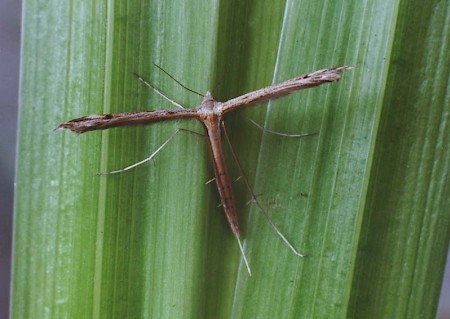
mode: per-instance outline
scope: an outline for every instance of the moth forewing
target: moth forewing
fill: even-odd
[[[352,69],[352,66],[343,66],[324,69],[310,73],[305,74],[292,79],[287,80],[258,90],[250,92],[222,103],[222,113],[224,114],[233,110],[259,103],[262,103],[267,101],[276,99],[296,91],[314,87],[326,83],[337,82],[341,77],[341,71]]]

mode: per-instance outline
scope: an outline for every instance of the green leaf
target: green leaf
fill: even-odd
[[[89,2],[27,1],[24,6],[20,121],[15,219],[12,318],[142,318],[434,318],[450,236],[450,201],[448,196],[450,164],[449,135],[450,4],[442,1],[252,1],[96,1]],[[53,128],[67,120],[89,114],[172,108],[170,104],[149,90],[131,74],[138,73],[187,108],[199,105],[201,98],[185,90],[153,66],[156,62],[183,84],[202,93],[210,90],[221,101],[306,72],[337,65],[355,65],[337,84],[328,84],[229,115],[225,120],[234,147],[260,201],[285,236],[307,257],[296,257],[270,227],[255,207],[246,205],[249,195],[241,180],[234,183],[246,251],[254,276],[248,276],[236,241],[225,219],[214,184],[205,184],[213,175],[208,149],[202,139],[181,133],[150,162],[120,174],[99,176],[95,173],[115,170],[140,161],[156,150],[179,126],[202,133],[201,124],[187,121],[157,123],[146,127],[120,128],[77,136],[68,132],[53,132]],[[246,120],[246,116],[264,124],[267,129],[290,133],[314,132],[319,134],[303,139],[284,138],[259,131]],[[240,174],[227,153],[233,178]]]

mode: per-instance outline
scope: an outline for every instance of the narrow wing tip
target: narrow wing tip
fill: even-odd
[[[81,133],[75,130],[74,129],[73,124],[72,126],[70,122],[66,122],[64,123],[63,123],[59,125],[55,128],[54,127],[53,131],[61,131],[67,129],[68,129],[73,132],[77,133]]]
[[[54,127],[53,131],[60,131],[64,129],[61,125],[63,124],[59,125],[55,128]]]
[[[75,133],[79,134],[89,130],[89,125],[86,125],[85,120],[85,119],[89,117],[82,117],[84,118],[75,119],[65,122],[57,126],[53,131],[58,131],[67,129]]]
[[[355,66],[353,65],[348,65],[350,66],[345,66],[339,68],[342,70],[350,70],[355,68]]]

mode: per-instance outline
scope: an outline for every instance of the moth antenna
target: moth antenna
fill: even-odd
[[[199,95],[200,97],[204,97],[204,95],[199,93],[196,91],[192,89],[191,89],[184,85],[176,79],[170,74],[166,71],[160,66],[155,63],[152,64],[157,67],[160,70],[174,81],[183,88],[192,93]]]
[[[165,95],[149,82],[147,81],[137,73],[133,73],[134,75],[148,87],[154,91],[156,93],[168,101],[175,106],[182,109],[186,109],[185,108],[175,101]]]
[[[230,147],[231,153],[234,160],[237,165],[242,177],[251,196],[251,200],[259,209],[268,223],[269,223],[280,238],[281,238],[294,254],[300,257],[304,257],[304,255],[297,251],[295,248],[282,233],[278,228],[273,222],[267,213],[258,201],[251,187],[247,177],[243,170],[239,160],[233,148],[225,127],[224,123],[222,121],[221,126],[224,132],[224,135]]]

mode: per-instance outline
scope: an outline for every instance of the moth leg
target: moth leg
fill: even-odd
[[[309,133],[295,134],[291,134],[283,133],[271,130],[268,129],[259,124],[255,121],[249,118],[246,119],[249,121],[262,131],[268,133],[284,137],[295,138],[301,138],[314,135],[316,135],[319,133]]]
[[[240,162],[233,148],[225,127],[224,123],[222,121],[221,125],[226,139],[230,147],[231,153],[235,162],[237,165],[241,175],[251,196],[251,200],[258,208],[266,220],[272,227],[277,234],[284,242],[290,249],[294,254],[300,257],[304,257],[304,255],[297,251],[295,248],[282,233],[278,228],[273,222],[266,211],[259,202],[256,197],[255,193],[251,187],[247,177],[243,170]]]
[[[125,167],[121,169],[108,172],[100,172],[96,174],[101,175],[106,175],[120,173],[129,170],[147,162],[153,159],[179,132],[183,132],[202,137],[204,137],[204,135],[196,132],[185,129],[179,128],[161,145],[148,157],[143,160],[129,166]]]

